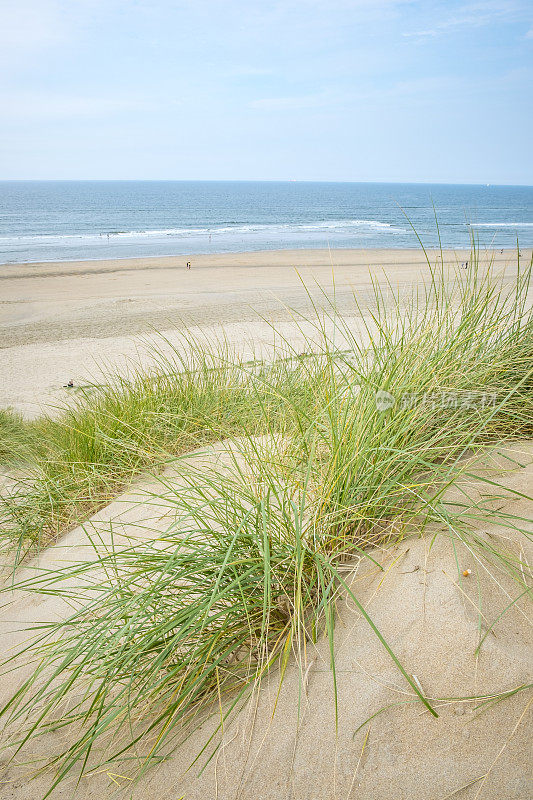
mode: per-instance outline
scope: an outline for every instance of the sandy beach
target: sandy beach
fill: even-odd
[[[339,798],[426,800],[459,796],[472,800],[525,800],[528,796],[528,722],[531,702],[521,691],[530,681],[530,629],[524,599],[508,604],[517,588],[508,574],[494,580],[469,542],[457,541],[441,528],[437,539],[417,533],[369,550],[370,560],[355,558],[343,566],[345,578],[419,687],[438,709],[438,719],[422,710],[346,589],[338,593],[334,642],[338,695],[338,719],[335,710],[329,644],[325,636],[308,646],[304,668],[291,656],[281,691],[277,667],[221,733],[219,753],[208,763],[192,764],[219,724],[218,711],[207,716],[184,743],[136,783],[113,762],[79,782],[70,774],[52,796],[92,800],[99,798],[260,800],[331,800]],[[295,348],[313,343],[312,307],[327,308],[332,298],[353,332],[371,322],[373,281],[405,298],[431,276],[424,253],[418,250],[297,250],[205,256],[8,265],[0,266],[1,358],[0,407],[10,406],[32,419],[63,404],[77,393],[63,386],[71,378],[77,388],[113,369],[123,374],[135,360],[147,365],[155,358],[151,345],[164,349],[185,347],[184,332],[224,338],[240,352],[267,356],[280,335]],[[167,535],[185,479],[172,465],[163,474],[165,491],[159,498],[161,475],[131,475],[134,481],[20,567],[19,581],[72,564],[73,571],[93,558],[94,542],[103,554],[119,545],[142,546]],[[499,487],[498,509],[521,524],[505,526],[500,515],[481,515],[474,527],[479,539],[509,549],[523,573],[532,556],[529,543],[533,470],[533,441],[512,441],[485,453],[445,496],[448,506],[465,504],[474,517],[487,499],[486,476]],[[66,617],[73,602],[72,596],[33,595],[21,587],[12,592],[0,616],[0,635],[9,652],[24,646],[35,624]],[[0,793],[13,800],[42,796],[50,786],[50,772],[27,784],[37,760],[62,747],[66,736],[60,729],[29,743],[29,762],[8,761],[0,772]],[[227,439],[189,454],[195,469],[230,474],[232,446]],[[491,261],[511,287],[517,273],[516,252],[499,252],[481,258],[481,273]],[[10,700],[34,666],[21,661],[21,671],[11,671],[0,690],[1,705]],[[445,275],[470,257],[466,251],[443,252]],[[504,695],[504,699],[479,712],[483,701]],[[98,564],[91,575],[96,587],[103,577]],[[77,577],[67,579],[67,593],[76,590]],[[474,648],[482,633],[485,644],[479,654]],[[441,253],[427,254],[434,266]],[[370,463],[380,459],[373,449]]]
[[[0,342],[1,356],[0,407],[11,407],[32,418],[40,414],[43,406],[60,404],[67,394],[62,387],[70,378],[78,385],[99,378],[101,367],[125,369],[127,361],[146,350],[146,342],[157,341],[154,330],[176,343],[183,328],[193,327],[224,334],[239,347],[252,340],[256,348],[273,339],[269,323],[275,322],[288,336],[299,338],[294,325],[290,323],[291,311],[304,312],[310,310],[310,296],[317,305],[327,305],[323,290],[331,297],[334,290],[337,308],[344,314],[357,316],[353,293],[363,302],[369,293],[372,277],[406,293],[430,272],[423,251],[418,250],[289,250],[179,257],[0,265]],[[516,273],[516,255],[513,251],[495,252],[494,264],[511,276]],[[451,268],[469,259],[468,251],[444,251],[445,268]],[[432,264],[440,254],[431,250],[429,254]],[[186,270],[186,261],[190,260],[193,268]],[[527,260],[530,251],[521,254]]]
[[[533,800],[532,742],[533,456],[533,179],[527,98],[531,88],[532,14],[527,2],[295,2],[291,3],[69,2],[62,0],[7,0],[1,7],[3,142],[0,159],[0,800]],[[475,117],[473,107],[492,110],[491,125]]]

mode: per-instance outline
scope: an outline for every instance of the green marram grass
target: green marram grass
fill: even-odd
[[[43,624],[23,655],[35,664],[34,672],[0,712],[6,721],[12,755],[18,755],[28,740],[69,728],[68,744],[41,766],[56,769],[50,791],[73,769],[79,776],[108,760],[134,758],[139,774],[178,743],[214,700],[221,704],[221,723],[276,662],[281,679],[290,657],[302,658],[308,643],[326,635],[330,643],[332,679],[335,687],[334,606],[340,591],[349,593],[404,677],[416,699],[437,716],[434,703],[421,692],[343,578],[342,565],[356,558],[372,558],[371,546],[397,543],[402,537],[427,532],[461,542],[491,577],[503,573],[515,582],[517,599],[529,591],[529,577],[515,554],[479,536],[478,522],[496,518],[515,535],[527,536],[525,521],[466,497],[461,505],[447,502],[447,491],[471,473],[473,459],[483,447],[533,435],[533,320],[528,302],[531,264],[511,280],[499,280],[474,257],[472,270],[449,276],[435,267],[430,283],[407,303],[376,285],[365,337],[355,333],[334,308],[316,314],[314,334],[304,355],[294,352],[272,362],[243,361],[223,342],[215,346],[189,340],[188,356],[162,357],[157,373],[139,372],[86,395],[59,419],[44,421],[50,457],[27,491],[11,504],[10,541],[52,536],[88,515],[140,471],[165,464],[171,456],[179,481],[160,475],[160,491],[152,492],[151,503],[174,507],[174,522],[151,542],[96,551],[92,560],[58,568],[18,583],[26,591],[64,596],[76,609],[68,619]],[[223,469],[198,468],[187,452],[224,438],[228,462]],[[491,495],[508,492],[486,477]],[[12,669],[14,655],[5,661],[4,669]]]
[[[25,466],[39,456],[40,451],[37,427],[25,421],[21,415],[10,409],[0,409],[0,466],[10,468],[17,468],[23,465]]]
[[[258,434],[286,427],[293,416],[288,399],[296,406],[305,404],[316,390],[315,382],[321,378],[283,358],[271,365],[255,360],[245,362],[225,341],[213,342],[184,335],[181,347],[172,347],[169,353],[153,352],[160,368],[147,371],[140,368],[131,370],[128,377],[110,374],[107,384],[91,387],[79,394],[59,416],[42,419],[27,426],[40,443],[40,458],[27,468],[13,499],[0,510],[4,546],[23,554],[35,546],[51,540],[89,516],[114,497],[141,471],[163,465],[169,458],[192,450],[203,444],[243,433]]]

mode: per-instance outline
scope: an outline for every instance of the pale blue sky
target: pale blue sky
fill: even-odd
[[[533,3],[529,0],[463,2],[456,0],[185,0],[0,0],[0,178],[207,179],[479,182],[533,184],[533,161],[531,156],[533,52]]]

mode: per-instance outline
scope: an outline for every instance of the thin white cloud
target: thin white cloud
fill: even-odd
[[[434,37],[438,35],[440,29],[434,28],[433,29],[421,30],[414,31],[410,32],[405,32],[401,35],[406,38],[417,37],[421,37],[419,38],[428,37]]]
[[[63,31],[63,17],[59,3],[54,0],[3,0],[0,9],[0,39],[2,46],[11,48],[32,47],[51,44],[61,40]]]
[[[324,94],[311,94],[307,95],[281,97],[263,98],[254,100],[249,103],[250,107],[254,109],[268,111],[309,109],[322,107],[332,102],[330,95]]]
[[[40,50],[62,44],[71,44],[78,38],[81,31],[93,20],[101,18],[130,0],[0,0],[0,56],[5,62],[11,57],[27,57],[33,54],[39,55]]]
[[[388,86],[378,88],[370,85],[360,87],[355,91],[340,91],[333,87],[318,93],[295,96],[285,96],[256,99],[250,102],[249,107],[259,110],[268,111],[297,111],[303,109],[310,109],[352,107],[358,104],[372,104],[402,97],[427,96],[428,92],[443,92],[452,87],[456,87],[456,80],[445,77],[427,77],[392,83]]]
[[[108,117],[125,112],[142,112],[152,110],[157,106],[154,102],[139,98],[124,96],[87,96],[45,93],[22,92],[17,94],[6,93],[0,96],[0,105],[9,113],[10,119],[26,120],[36,118],[40,120],[82,118]]]
[[[227,70],[223,70],[222,74],[227,77],[260,77],[273,75],[275,71],[271,68],[266,68],[243,65],[236,65]]]
[[[462,6],[453,15],[435,22],[430,28],[406,32],[401,35],[405,37],[433,37],[463,28],[479,28],[506,20],[511,21],[519,16],[521,12],[521,6],[512,0],[505,1],[499,0],[488,0],[484,2],[469,3]]]

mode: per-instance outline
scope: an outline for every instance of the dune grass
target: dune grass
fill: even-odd
[[[128,484],[132,477],[149,468],[158,469],[172,457],[190,451],[203,444],[246,432],[256,434],[286,425],[292,413],[286,398],[291,397],[295,405],[306,402],[306,396],[314,392],[320,375],[301,370],[300,361],[282,359],[269,365],[256,360],[246,362],[223,341],[213,342],[184,336],[181,348],[173,347],[164,354],[155,352],[158,368],[147,372],[139,368],[126,377],[109,373],[107,382],[82,393],[57,417],[45,418],[31,424],[31,435],[40,441],[39,457],[26,471],[11,502],[4,504],[1,520],[4,548],[15,549],[20,554],[50,541],[100,508]]]
[[[285,344],[286,357],[270,363],[242,361],[223,344],[211,348],[191,342],[187,358],[162,356],[158,374],[137,373],[83,399],[57,422],[49,421],[48,446],[54,454],[23,502],[49,536],[87,515],[138,472],[174,457],[179,479],[160,478],[161,492],[154,491],[151,502],[174,506],[175,521],[151,542],[96,551],[92,560],[71,564],[22,581],[20,589],[64,597],[77,609],[66,620],[45,624],[24,655],[35,663],[35,671],[0,712],[9,722],[16,754],[31,739],[70,727],[69,744],[51,755],[45,766],[57,769],[52,788],[73,770],[81,774],[108,759],[136,757],[141,772],[183,735],[184,726],[215,698],[226,698],[224,715],[276,661],[283,672],[290,655],[302,653],[308,641],[325,635],[330,641],[332,676],[335,684],[334,623],[338,592],[347,590],[421,703],[437,714],[343,579],[340,565],[355,558],[372,558],[369,548],[428,530],[461,542],[491,575],[501,570],[515,582],[517,597],[530,589],[523,565],[514,554],[480,537],[476,523],[495,518],[498,512],[482,503],[449,504],[446,492],[470,471],[472,457],[485,445],[533,435],[533,319],[527,304],[531,264],[511,283],[502,283],[476,262],[468,274],[459,272],[451,283],[436,269],[430,284],[408,304],[386,298],[377,285],[367,338],[356,335],[334,309],[316,317],[316,332],[305,358]],[[196,446],[226,438],[229,463],[225,469],[198,468],[186,454]],[[499,520],[517,535],[527,535],[522,519],[506,513]],[[502,490],[490,483],[491,496]]]
[[[16,468],[37,458],[40,453],[39,438],[36,427],[25,421],[21,415],[10,409],[0,409],[0,466],[10,468]]]

